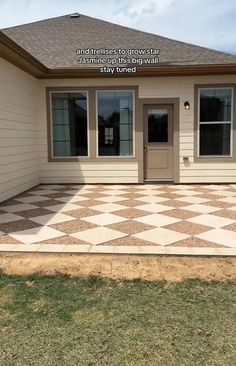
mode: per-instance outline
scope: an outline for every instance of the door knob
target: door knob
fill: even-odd
[[[144,144],[144,149],[146,152],[147,148],[147,144]]]

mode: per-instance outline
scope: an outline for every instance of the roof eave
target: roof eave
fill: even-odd
[[[234,64],[220,64],[198,65],[175,65],[161,66],[149,67],[151,66],[143,67],[138,67],[137,72],[133,73],[117,73],[113,74],[105,73],[101,73],[98,68],[68,68],[48,69],[47,74],[39,77],[44,79],[51,78],[72,78],[76,77],[83,78],[112,77],[116,78],[119,77],[134,77],[151,76],[149,77],[158,76],[180,76],[203,75],[232,74],[236,74],[236,63]]]
[[[101,73],[99,67],[95,68],[94,67],[86,68],[57,68],[51,69],[47,67],[26,51],[3,32],[0,30],[0,56],[35,77],[39,79],[66,78],[102,78],[112,77],[116,78],[119,77],[164,76],[180,76],[203,75],[232,74],[236,74],[236,63],[224,64],[212,64],[190,65],[161,65],[155,66],[137,67],[137,73],[117,73],[113,74],[105,73]]]
[[[49,71],[47,67],[46,67],[35,58],[26,51],[1,31],[0,32],[0,56],[9,62],[17,66],[28,73],[37,78],[42,76]]]

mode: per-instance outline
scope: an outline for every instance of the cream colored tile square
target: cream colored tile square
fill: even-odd
[[[163,202],[169,200],[168,198],[157,196],[153,196],[149,195],[147,196],[143,196],[138,198],[139,201],[141,201],[149,203],[158,203]]]
[[[92,209],[106,213],[112,212],[125,209],[125,207],[121,205],[113,203],[108,203],[104,204],[96,205],[89,207]]]
[[[217,199],[217,201],[220,201],[232,204],[236,204],[236,197],[227,197],[225,198]]]
[[[213,243],[220,244],[234,248],[236,248],[236,232],[226,230],[222,229],[215,229],[195,236],[198,237],[198,238],[213,242]]]
[[[175,223],[181,221],[181,220],[176,218],[163,215],[159,214],[152,214],[143,217],[135,218],[134,221],[140,222],[146,224],[158,227],[160,227]]]
[[[209,206],[202,204],[193,204],[195,205],[185,206],[184,209],[186,210],[194,212],[202,213],[204,214],[214,212],[219,210],[219,208]]]
[[[92,244],[95,245],[111,241],[112,240],[126,236],[128,235],[114,230],[103,227],[97,227],[99,228],[95,228],[72,234],[70,235],[76,238]]]
[[[66,193],[76,195],[77,195],[77,196],[81,194],[81,195],[85,194],[89,194],[93,192],[92,191],[87,189],[72,189],[64,192]]]
[[[157,194],[161,194],[164,192],[162,191],[158,190],[160,191],[153,189],[154,190],[148,189],[146,190],[140,190],[140,192],[137,192],[137,193],[149,196],[152,196]]]
[[[223,227],[227,225],[233,224],[235,221],[233,220],[221,217],[211,214],[204,214],[185,220],[187,221],[202,225],[209,226],[214,228],[218,228]]]
[[[106,185],[104,188],[104,190],[110,189],[111,190],[124,190],[128,188],[130,188],[126,185]]]
[[[183,191],[184,190],[192,190],[193,188],[193,191],[195,187],[190,185],[185,185],[179,184],[181,185],[173,185],[173,190],[175,190],[175,189]]]
[[[28,192],[30,193],[30,194],[39,196],[51,194],[56,193],[57,193],[59,192],[55,190],[45,189],[40,189],[38,190]]]
[[[17,240],[21,241],[26,244],[36,243],[42,241],[59,237],[64,235],[66,234],[52,228],[45,226],[47,227],[40,227],[16,232],[8,234],[10,236],[16,239]]]
[[[103,226],[120,222],[127,221],[128,219],[113,214],[107,213],[103,213],[105,214],[100,214],[82,218],[80,219],[101,226]]]
[[[216,195],[228,197],[235,197],[236,195],[236,190],[235,192],[224,190],[216,190],[218,191],[211,192],[211,194]]]
[[[95,199],[98,201],[112,203],[124,201],[128,199],[129,198],[118,196],[104,196],[106,197],[100,197]]]
[[[154,203],[152,204],[146,204],[137,206],[134,208],[138,209],[154,213],[168,211],[174,208],[172,208],[172,207],[159,204]]]
[[[33,209],[38,208],[37,206],[30,204],[21,203],[23,204],[18,203],[20,204],[14,205],[1,207],[1,209],[10,213],[14,213],[22,211],[30,210]]]
[[[22,217],[19,216],[11,213],[2,213],[4,214],[0,214],[0,224],[14,221],[21,220],[22,220]]]
[[[194,196],[199,194],[199,192],[192,190],[188,189],[184,189],[182,190],[180,189],[175,191],[174,189],[172,193],[181,195],[186,196]]]
[[[64,197],[60,197],[55,199],[58,201],[68,203],[78,202],[88,200],[88,198],[87,197],[77,196],[68,196]]]
[[[130,193],[124,190],[120,189],[114,190],[116,189],[111,189],[109,190],[104,190],[104,192],[102,192],[103,194],[108,195],[120,195]]]
[[[52,214],[44,215],[40,216],[31,218],[32,219],[30,220],[43,225],[50,225],[65,222],[71,221],[75,220],[75,218],[61,213],[54,213],[56,214]]]
[[[17,201],[25,203],[31,203],[45,201],[49,200],[49,198],[36,195],[34,196],[28,197],[16,198]]]
[[[209,185],[205,185],[200,187],[214,190],[221,190],[228,189],[229,187],[229,185],[220,185],[222,184],[216,185],[211,184]]]
[[[83,208],[83,206],[78,205],[70,203],[64,203],[66,204],[61,204],[49,206],[46,207],[46,209],[54,212],[64,212],[74,210],[81,208]]]
[[[183,202],[185,202],[189,203],[194,204],[192,203],[197,204],[204,203],[209,201],[209,199],[205,199],[195,196],[190,196],[186,197],[182,197],[175,199]]]
[[[187,238],[189,235],[184,234],[162,228],[156,228],[154,229],[148,230],[137,234],[131,235],[134,237],[152,242],[156,244],[162,245],[164,246]]]

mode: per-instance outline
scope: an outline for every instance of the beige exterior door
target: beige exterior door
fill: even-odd
[[[144,146],[145,180],[173,180],[173,114],[172,105],[146,105],[144,108]]]

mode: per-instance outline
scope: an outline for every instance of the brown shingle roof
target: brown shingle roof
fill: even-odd
[[[76,53],[76,49],[89,48],[123,48],[127,49],[148,48],[160,49],[159,60],[159,66],[168,65],[197,65],[236,64],[236,56],[206,48],[193,45],[125,27],[101,20],[82,15],[78,17],[72,18],[68,15],[59,17],[14,27],[3,29],[2,32],[4,33],[44,65],[50,69],[65,68],[76,68],[87,67],[91,65],[80,65],[77,61],[79,57]]]

